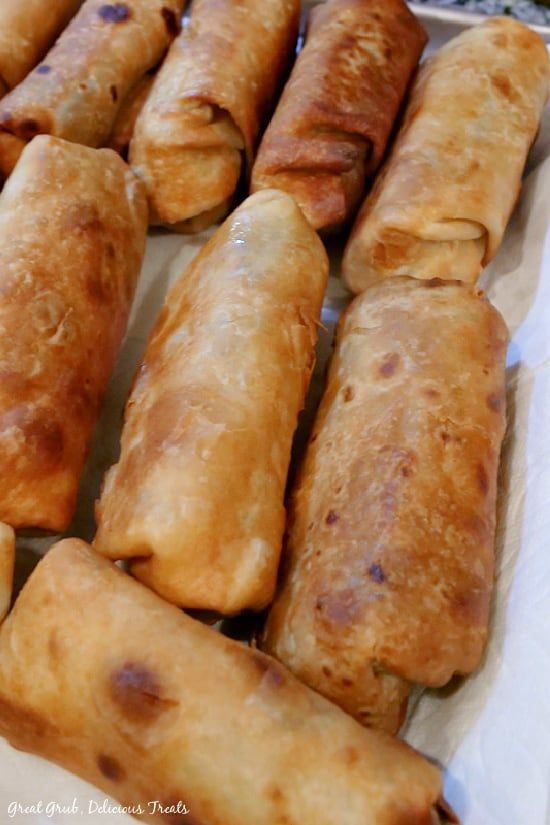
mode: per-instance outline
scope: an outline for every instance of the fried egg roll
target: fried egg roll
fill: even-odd
[[[93,545],[98,551],[114,559],[133,558],[132,572],[166,599],[181,606],[234,614],[246,608],[261,609],[269,603],[274,591],[285,520],[284,497],[292,440],[313,369],[316,334],[329,266],[323,246],[292,199],[284,193],[268,190],[248,198],[227,220],[183,274],[169,294],[149,342],[126,409],[119,463],[108,472],[97,510],[98,531]]]
[[[27,141],[38,134],[45,133],[88,146],[96,147],[104,145],[109,139],[120,104],[147,70],[156,65],[178,30],[184,0],[128,0],[111,4],[96,0],[85,0],[81,9],[40,64],[9,94],[0,101],[0,131],[12,137],[7,150],[5,141],[0,139],[0,170],[5,176],[10,174],[17,156],[15,146],[19,145],[19,155]]]
[[[123,101],[117,115],[109,141],[108,146],[118,152],[122,157],[127,157],[129,147],[137,119],[143,107],[154,82],[154,74],[147,73],[134,87]]]
[[[8,613],[12,595],[14,570],[15,556],[15,535],[13,529],[6,524],[0,523],[0,624]]]
[[[152,222],[166,224],[179,231],[196,231],[220,219],[228,211],[244,166],[251,162],[260,128],[268,112],[283,74],[292,57],[298,30],[300,4],[298,0],[201,0],[194,0],[189,23],[172,46],[137,123],[130,149],[130,162],[147,187]]]
[[[293,195],[315,229],[335,230],[355,211],[364,192],[366,178],[375,172],[383,156],[393,125],[413,72],[416,67],[426,41],[425,31],[403,0],[330,0],[312,8],[305,46],[299,56],[274,116],[263,138],[252,173],[252,191],[273,186]]]
[[[0,450],[0,519],[14,527],[38,527],[58,532],[66,528],[72,515],[85,455],[109,377],[124,332],[145,245],[147,209],[142,185],[112,150],[94,150],[48,136],[38,136],[26,147],[12,176],[8,180],[0,196]]]
[[[0,79],[5,91],[19,84],[41,58],[81,5],[81,0],[12,0],[3,0],[0,4]]]
[[[359,292],[377,280],[398,274],[428,279],[441,277],[474,283],[497,251],[519,193],[526,158],[537,131],[548,94],[550,75],[550,60],[544,42],[536,33],[512,18],[494,18],[463,32],[424,63],[416,79],[403,125],[391,155],[358,216],[343,258],[343,277],[352,291]]]
[[[507,333],[502,317],[474,287],[456,282],[394,278],[370,288],[353,303],[340,324],[326,389],[290,504],[290,526],[282,584],[268,618],[263,648],[286,664],[301,679],[367,725],[396,731],[404,718],[411,684],[440,687],[456,673],[469,674],[478,664],[486,642],[493,571],[497,470],[505,423],[505,360]]]
[[[56,545],[39,563],[0,630],[0,733],[18,748],[40,754],[98,786],[127,806],[142,808],[145,822],[214,825],[334,825],[408,825],[439,822],[440,772],[403,743],[378,732],[369,731],[292,677],[280,664],[261,653],[213,631],[162,600],[78,540],[70,538]],[[164,813],[158,807],[179,809],[180,815]]]

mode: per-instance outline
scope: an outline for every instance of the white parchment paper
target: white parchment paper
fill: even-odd
[[[497,544],[497,574],[490,640],[483,665],[474,676],[438,692],[426,692],[417,703],[404,734],[411,743],[445,767],[446,795],[465,825],[550,825],[550,110],[529,161],[530,172],[503,246],[480,283],[508,322],[512,337],[508,358],[509,424],[502,457]],[[90,539],[94,533],[93,506],[104,471],[117,458],[123,406],[134,371],[167,289],[213,231],[186,238],[162,234],[151,236],[128,333],[96,432],[82,485],[77,513],[68,534]],[[88,784],[38,757],[17,752],[0,738],[0,825],[74,825],[78,822],[94,825],[131,825],[135,820],[116,811],[116,803]],[[317,365],[303,431],[320,394],[335,321],[348,298],[338,279],[338,246],[331,250],[334,266],[324,307]],[[18,541],[18,577],[21,581],[53,540],[23,538]],[[459,29],[434,22],[428,25],[432,49],[457,33]],[[28,812],[15,811],[15,805],[29,806]]]

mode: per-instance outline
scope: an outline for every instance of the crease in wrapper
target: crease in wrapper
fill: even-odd
[[[123,158],[127,158],[128,150],[137,119],[145,103],[153,85],[155,72],[150,72],[140,79],[123,100],[114,123],[112,132],[109,139],[108,146],[119,153]]]
[[[87,146],[98,147],[107,143],[122,101],[146,71],[157,64],[178,30],[184,0],[127,0],[121,3],[107,4],[99,0],[85,0],[83,5],[40,64],[14,89],[0,101],[0,171],[5,176],[10,175],[25,144],[37,134],[48,134]]]
[[[366,178],[373,175],[381,161],[402,101],[427,39],[424,29],[402,0],[329,0],[311,9],[304,49],[300,53],[272,120],[263,138],[252,174],[252,192],[264,188],[280,188],[293,195],[315,229],[333,230],[341,226],[354,212],[364,193]]]
[[[473,287],[456,282],[393,278],[369,289],[353,302],[341,320],[327,383],[304,460],[290,499],[288,537],[281,584],[268,618],[262,648],[278,658],[301,679],[366,724],[395,732],[403,721],[410,687],[413,683],[434,687],[445,685],[455,673],[469,673],[478,665],[486,642],[493,577],[497,470],[505,423],[505,359],[508,333],[500,315]]]
[[[550,79],[550,59],[541,37],[514,19],[496,17],[461,33],[422,64],[410,97],[403,124],[389,158],[360,211],[344,254],[342,269],[345,282],[356,294],[380,279],[402,274],[427,279],[438,277],[475,282],[483,268],[497,252],[519,193],[527,154],[535,138],[547,98]]]
[[[0,628],[0,732],[16,747],[39,754],[78,774],[127,806],[143,805],[145,822],[166,823],[166,814],[151,812],[150,800],[161,800],[164,806],[185,804],[190,813],[181,816],[181,822],[269,825],[284,821],[309,825],[332,825],[345,815],[346,825],[412,825],[438,822],[442,781],[439,770],[405,744],[380,733],[364,729],[342,711],[300,683],[277,662],[200,624],[165,602],[75,538],[56,544],[37,566],[19,596],[12,613]]]
[[[91,437],[126,325],[145,247],[148,211],[142,185],[112,150],[95,150],[48,136],[38,136],[26,148],[0,196],[0,410],[0,519],[16,528],[29,527],[61,532],[68,526],[73,513],[82,469]]]
[[[188,24],[172,46],[156,80],[143,112],[138,119],[130,150],[130,163],[147,186],[152,223],[165,224],[178,231],[198,231],[227,215],[240,179],[251,165],[259,133],[293,54],[298,32],[300,3],[296,0],[246,0],[238,4],[223,0],[194,0]]]
[[[250,197],[231,215],[184,272],[169,293],[148,344],[126,408],[119,463],[107,473],[96,512],[98,527],[94,548],[111,558],[132,560],[132,573],[167,599],[180,606],[233,614],[245,609],[262,609],[271,601],[275,587],[285,521],[284,496],[293,438],[314,365],[317,328],[328,275],[328,261],[323,245],[291,197],[279,191],[266,190]]]

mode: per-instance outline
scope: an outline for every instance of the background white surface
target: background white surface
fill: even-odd
[[[550,825],[550,303],[550,111],[530,161],[531,173],[501,251],[483,277],[482,284],[505,318],[513,334],[508,359],[509,424],[502,460],[497,547],[498,569],[491,638],[484,664],[475,676],[446,690],[424,694],[413,714],[405,735],[414,745],[446,766],[446,794],[466,825]],[[210,232],[190,239],[160,234],[149,239],[145,264],[126,341],[118,363],[95,438],[82,487],[77,515],[68,534],[93,537],[93,505],[104,470],[116,459],[123,405],[134,370],[167,288],[200,247]],[[75,825],[76,821],[94,825],[129,825],[137,820],[117,813],[89,813],[90,804],[100,805],[107,799],[103,793],[61,769],[34,756],[15,751],[0,739],[0,825],[12,822],[22,825]],[[327,329],[322,335],[312,397],[319,396],[334,321],[348,298],[336,277],[331,278],[323,315]],[[35,551],[43,553],[52,540],[19,539],[20,569],[31,567]],[[459,27],[429,22],[432,49],[459,31]],[[35,805],[42,801],[44,812],[9,815],[8,804]],[[60,813],[46,807],[73,805],[76,799],[78,813]]]

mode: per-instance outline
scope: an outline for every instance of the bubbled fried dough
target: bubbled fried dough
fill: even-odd
[[[550,59],[544,42],[538,34],[511,17],[495,17],[462,32],[429,57],[421,66],[413,86],[400,131],[386,163],[360,211],[344,253],[342,271],[346,284],[357,294],[380,279],[402,275],[428,279],[439,277],[476,283],[482,269],[493,258],[500,245],[520,190],[527,155],[535,138],[549,93]]]
[[[403,0],[329,0],[313,7],[310,12],[305,45],[298,57],[273,118],[264,135],[252,173],[252,191],[270,187],[282,189],[293,196],[314,228],[327,231],[337,229],[352,215],[364,192],[366,179],[373,175],[381,161],[399,108],[426,41],[424,29]]]
[[[7,90],[12,88],[22,81],[29,71],[36,65],[79,7],[81,0],[27,0],[23,3],[18,0],[2,0],[0,7],[0,77]]]
[[[79,541],[72,538],[55,545],[37,566],[0,631],[0,731],[14,746],[42,755],[92,782],[124,805],[143,805],[145,821],[158,825],[173,821],[206,825],[350,825],[427,825],[439,821],[441,773],[405,744],[377,732],[364,729],[342,711],[303,685],[276,661],[210,629],[171,606]],[[165,807],[184,802],[190,813],[177,818],[150,809],[149,800],[160,800]]]
[[[358,297],[341,320],[327,384],[304,461],[290,500],[289,531],[282,584],[268,618],[263,648],[281,660],[303,680],[367,724],[395,731],[403,718],[409,686],[414,683],[436,687],[446,684],[454,673],[470,673],[478,664],[487,638],[489,605],[492,586],[497,468],[505,424],[505,359],[507,331],[500,315],[476,289],[459,283],[393,278]]]
[[[40,64],[13,90],[0,101],[0,171],[6,176],[10,174],[24,145],[37,134],[47,134],[92,147],[104,146],[108,141],[121,104],[134,86],[150,68],[158,63],[179,28],[179,22],[184,0],[128,0],[124,2],[106,3],[101,0],[85,0],[79,11]],[[4,132],[13,140],[1,139]]]
[[[146,185],[152,222],[164,224],[177,231],[189,232],[198,231],[227,214],[243,171],[248,174],[260,132],[271,110],[278,87],[294,53],[300,10],[299,0],[239,0],[194,0],[188,24],[173,44],[159,72],[145,106],[137,122],[130,150],[130,164]]]
[[[74,510],[80,477],[93,429],[125,329],[145,247],[147,223],[147,209],[143,188],[122,160],[112,150],[95,150],[48,136],[38,136],[26,148],[0,196],[0,347],[0,519],[17,528],[39,528],[59,532],[67,528]]]
[[[323,245],[291,197],[271,189],[252,195],[229,217],[183,273],[169,293],[148,344],[126,408],[119,463],[108,471],[97,507],[98,530],[93,547],[111,558],[131,558],[133,573],[162,596],[179,606],[233,614],[245,609],[263,609],[273,598],[285,522],[284,495],[293,438],[314,365],[317,329],[328,273],[328,260]]]

